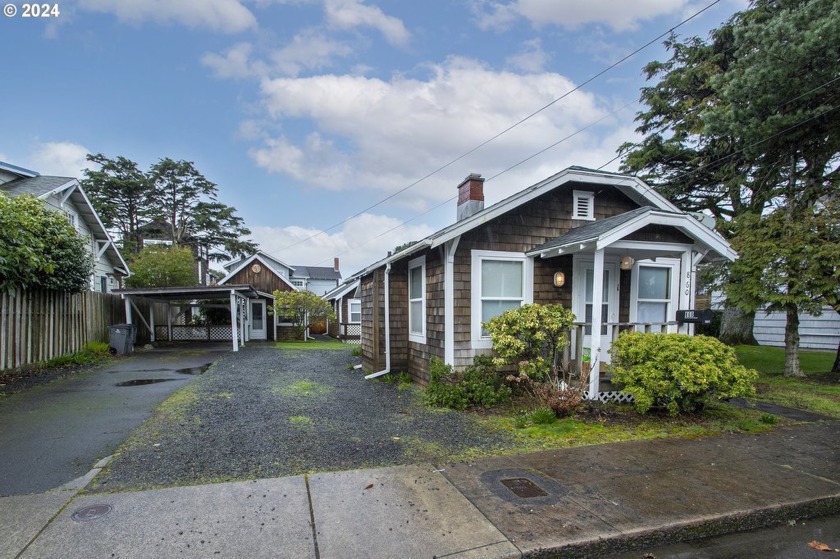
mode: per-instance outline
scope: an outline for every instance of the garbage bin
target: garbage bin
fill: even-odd
[[[132,324],[116,324],[110,326],[110,334],[109,351],[113,354],[123,355],[132,353],[134,350],[134,345],[136,333],[136,327]]]

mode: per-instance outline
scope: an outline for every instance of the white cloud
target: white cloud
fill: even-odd
[[[285,75],[297,76],[302,70],[312,70],[324,68],[330,66],[336,57],[346,57],[353,54],[353,50],[346,44],[329,38],[320,30],[311,29],[302,32],[295,36],[291,43],[271,54],[271,59],[275,67]]]
[[[289,132],[280,137],[267,139],[251,151],[252,159],[269,172],[285,174],[307,184],[327,189],[374,189],[391,194],[502,131],[540,107],[573,90],[574,84],[559,74],[549,72],[526,74],[493,71],[472,60],[454,58],[432,67],[427,80],[394,77],[388,81],[360,76],[323,75],[299,79],[287,78],[262,81],[262,90],[267,116],[278,121],[311,121],[314,129],[300,141]],[[591,94],[578,91],[506,134],[400,197],[401,203],[420,210],[453,196],[456,183],[470,172],[480,172],[489,177],[604,116],[607,112]],[[550,170],[534,181],[572,164],[597,164],[591,154],[601,154],[600,142],[584,132],[527,166],[533,169],[550,158]],[[525,186],[521,181],[509,187],[515,191]],[[514,173],[524,178],[524,170]]]
[[[681,13],[689,0],[638,0],[631,2],[617,2],[613,0],[590,0],[583,2],[576,0],[515,0],[511,2],[493,2],[481,5],[477,10],[478,25],[483,29],[504,28],[520,17],[529,20],[533,26],[557,25],[566,29],[574,29],[586,24],[604,24],[616,31],[624,31],[636,28],[641,21],[668,14]]]
[[[191,0],[79,0],[79,7],[86,10],[114,14],[121,22],[138,23],[153,21],[159,23],[177,23],[193,28],[204,28],[227,33],[237,33],[257,26],[257,18],[238,0],[202,0],[198,2]]]
[[[384,257],[388,251],[405,242],[422,239],[433,232],[430,228],[420,225],[408,225],[401,227],[398,220],[388,216],[366,213],[350,219],[335,232],[324,232],[320,230],[295,225],[283,227],[251,227],[253,240],[259,243],[261,250],[274,256],[290,265],[309,265],[331,266],[336,255],[340,258],[342,275],[347,277],[354,272]]]
[[[520,53],[508,57],[506,61],[508,65],[516,69],[529,73],[535,73],[542,72],[549,60],[549,56],[542,48],[541,39],[537,38],[524,42],[523,49]]]
[[[244,78],[264,74],[264,65],[258,62],[251,62],[250,58],[253,47],[248,43],[238,43],[229,49],[222,55],[214,53],[206,53],[201,60],[204,65],[212,69],[217,77],[224,78]]]
[[[69,142],[47,142],[38,145],[30,157],[32,169],[43,175],[66,176],[81,179],[84,169],[91,169],[96,166],[86,160],[86,155],[91,152],[82,145]]]
[[[359,27],[371,27],[380,31],[388,42],[395,45],[402,45],[408,42],[410,35],[401,20],[383,13],[379,7],[365,5],[362,0],[325,0],[325,7],[328,25],[333,28],[342,29],[353,29]]]

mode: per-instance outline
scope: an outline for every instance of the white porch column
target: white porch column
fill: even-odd
[[[692,257],[691,250],[687,250],[682,253],[681,257],[678,286],[679,288],[678,308],[683,310],[692,309],[693,293],[693,288]],[[678,327],[679,333],[689,334],[692,324],[684,323]]]
[[[126,323],[129,324],[133,324],[132,315],[131,301],[131,297],[123,295],[125,307]]]
[[[239,302],[242,307],[242,310],[239,315],[240,321],[240,330],[242,343],[243,347],[248,339],[246,327],[246,311],[245,304],[243,301],[244,298],[240,298]],[[244,300],[247,301],[247,299]]]
[[[588,398],[594,400],[598,398],[600,383],[600,363],[601,339],[603,294],[604,260],[604,248],[596,249],[594,254],[592,312],[592,321],[590,341],[590,360],[591,366]]]
[[[168,337],[168,341],[172,341],[173,330],[173,326],[172,309],[171,302],[167,301],[167,317]]]
[[[150,334],[150,340],[152,343],[155,342],[155,334],[154,311],[154,305],[150,304],[149,314]]]
[[[444,363],[454,366],[455,361],[454,320],[454,268],[455,254],[460,240],[460,236],[445,243],[445,259],[444,296],[444,330]]]
[[[231,321],[232,335],[233,351],[238,352],[239,348],[238,337],[239,335],[237,321],[238,317],[237,312],[237,298],[233,289],[230,293],[230,303]]]

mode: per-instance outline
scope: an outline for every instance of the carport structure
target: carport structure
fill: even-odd
[[[132,325],[136,316],[147,327],[152,342],[156,340],[153,308],[149,310],[148,322],[136,305],[136,300],[143,299],[154,302],[161,302],[167,304],[167,336],[169,341],[173,341],[174,328],[172,310],[173,306],[195,305],[198,301],[219,300],[229,300],[231,321],[230,328],[230,336],[234,353],[249,340],[247,324],[251,321],[250,310],[251,306],[247,304],[248,299],[258,298],[259,294],[253,286],[246,284],[237,285],[146,288],[133,288],[114,290],[114,294],[119,294],[125,302],[126,321]]]

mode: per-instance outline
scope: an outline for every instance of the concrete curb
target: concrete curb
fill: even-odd
[[[588,558],[637,551],[666,544],[672,544],[782,525],[793,520],[797,521],[832,515],[840,514],[840,493],[834,496],[776,505],[753,510],[740,511],[652,528],[648,528],[627,532],[615,537],[598,538],[587,542],[573,543],[550,549],[536,550],[522,554],[524,558],[536,558],[543,559],[559,557],[566,559]]]

